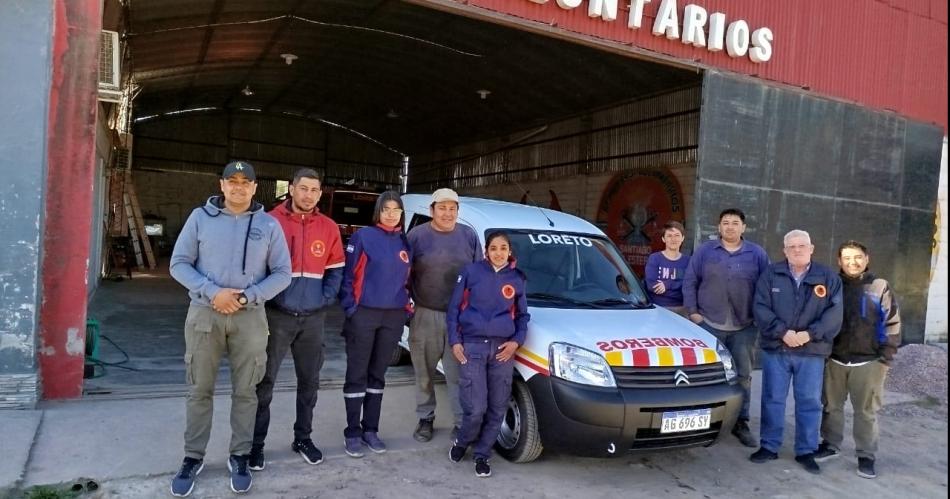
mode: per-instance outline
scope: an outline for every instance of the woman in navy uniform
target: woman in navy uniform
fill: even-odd
[[[378,435],[378,429],[386,371],[403,329],[409,309],[409,297],[407,287],[411,259],[407,240],[403,231],[403,204],[397,192],[387,191],[380,195],[375,206],[372,225],[360,229],[348,240],[344,278],[340,292],[340,301],[346,317],[343,329],[347,362],[344,391],[347,425],[344,434],[345,452],[352,457],[362,457],[364,445],[374,452],[383,453],[387,448]]]
[[[457,463],[461,461],[469,446],[473,446],[476,476],[490,477],[491,471],[488,461],[493,444],[497,438],[510,396],[515,352],[524,341],[529,317],[525,295],[525,275],[515,267],[508,236],[502,232],[494,232],[488,236],[486,244],[486,260],[467,265],[460,274],[447,311],[447,330],[453,354],[460,362],[459,395],[463,413],[462,425],[449,453],[450,460]]]

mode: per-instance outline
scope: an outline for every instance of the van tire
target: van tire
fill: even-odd
[[[532,396],[527,385],[523,380],[517,378],[512,381],[512,392],[495,448],[499,455],[512,462],[519,463],[524,463],[533,461],[539,457],[543,450],[541,439],[538,430],[538,419]]]
[[[405,353],[401,346],[397,344],[392,353],[390,361],[388,366],[397,366],[402,364],[403,358]]]

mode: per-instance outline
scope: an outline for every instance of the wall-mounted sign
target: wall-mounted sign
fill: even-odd
[[[662,250],[665,246],[661,239],[663,225],[672,220],[683,222],[685,214],[682,202],[682,192],[677,180],[667,168],[652,168],[635,172],[622,172],[613,177],[607,185],[598,206],[596,223],[618,247],[626,260],[637,274],[642,276],[647,257],[653,252]]]
[[[721,12],[708,13],[704,7],[694,4],[685,4],[680,20],[677,0],[660,0],[651,30],[654,36],[663,36],[671,40],[679,40],[684,44],[702,48],[712,52],[726,51],[731,58],[748,57],[753,63],[763,63],[770,60],[773,54],[772,43],[774,38],[771,28],[762,27],[752,30],[747,21],[740,19],[729,20],[726,14]],[[587,0],[589,17],[597,18],[610,22],[617,20],[619,0]],[[653,0],[630,0],[627,28],[638,30],[642,28],[645,8]],[[585,0],[556,0],[557,5],[562,9],[571,10],[580,6]],[[545,4],[550,0],[528,0],[534,3]]]

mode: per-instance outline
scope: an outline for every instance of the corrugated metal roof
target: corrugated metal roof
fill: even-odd
[[[286,0],[132,0],[127,3],[128,43],[134,77],[142,89],[133,106],[136,118],[193,108],[259,109],[265,112],[324,119],[357,130],[403,152],[410,153],[488,136],[667,89],[695,83],[700,77],[694,72],[598,51],[584,46],[398,1]],[[299,57],[292,65],[285,64],[282,53],[292,53]],[[484,100],[475,92],[482,88],[492,91]]]

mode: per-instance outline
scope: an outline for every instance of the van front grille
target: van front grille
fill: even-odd
[[[724,383],[726,380],[722,362],[689,366],[663,367],[627,367],[613,366],[612,370],[618,387],[625,388],[659,389],[664,388],[686,388]],[[676,374],[681,370],[684,376]],[[681,380],[677,386],[677,379]]]

